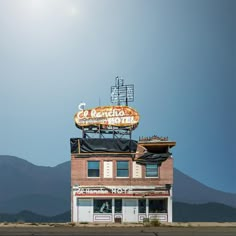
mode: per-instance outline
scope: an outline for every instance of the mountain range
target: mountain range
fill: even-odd
[[[234,193],[229,193],[217,190],[209,187],[190,177],[186,175],[180,171],[176,169],[174,169],[174,175],[173,196],[173,200],[176,202],[181,202],[193,204],[202,204],[212,202],[219,203],[230,206],[236,208],[236,194]]]
[[[30,211],[36,214],[42,215],[50,217],[68,212],[70,209],[70,160],[54,167],[37,166],[27,161],[14,156],[0,155],[0,185],[1,189],[0,200],[0,213],[15,214],[21,211]],[[227,207],[236,208],[236,194],[223,192],[209,187],[197,181],[174,168],[174,183],[173,192],[174,208],[180,209],[180,206],[190,209],[193,209],[194,204],[201,204],[216,203],[214,206],[220,206],[224,205],[224,209],[227,209]]]
[[[194,204],[183,203],[177,202],[173,202],[173,222],[236,222],[236,209],[219,203]],[[6,222],[3,224],[7,224],[7,222],[16,222],[21,223],[25,222],[32,223],[50,223],[70,222],[71,212],[69,211],[63,213],[55,216],[45,216],[34,213],[33,212],[24,210],[18,213],[12,214],[6,213],[0,214],[0,222]]]
[[[28,210],[38,214],[49,216],[60,214],[70,209],[70,161],[53,167],[37,166],[25,160],[12,156],[0,156],[0,184],[1,188],[0,201],[0,213],[16,213],[23,210]]]

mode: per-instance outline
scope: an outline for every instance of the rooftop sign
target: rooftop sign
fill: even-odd
[[[139,115],[137,111],[130,107],[126,106],[102,106],[91,109],[82,110],[76,113],[74,117],[75,122],[78,128],[82,129],[84,127],[95,126],[105,128],[114,127],[128,127],[132,129],[136,128],[139,122]]]

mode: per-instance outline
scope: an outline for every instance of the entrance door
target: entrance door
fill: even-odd
[[[92,211],[92,199],[79,199],[77,200],[78,202],[78,222],[91,222],[93,221],[92,216],[93,216]]]
[[[124,204],[124,208],[123,206],[124,212],[124,222],[137,222],[138,220],[138,203],[137,199],[125,199],[123,200]]]

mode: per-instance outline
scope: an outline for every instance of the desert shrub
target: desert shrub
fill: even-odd
[[[157,227],[161,225],[160,221],[158,219],[154,219],[150,221],[151,226]]]

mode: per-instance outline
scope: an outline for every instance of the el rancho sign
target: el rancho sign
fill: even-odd
[[[135,129],[137,126],[139,122],[139,115],[137,111],[130,107],[126,106],[101,106],[92,109],[88,109],[82,110],[76,113],[74,117],[75,122],[78,128],[82,129],[84,127],[97,126],[105,128],[114,127],[112,126],[119,127],[129,127],[133,129]]]

